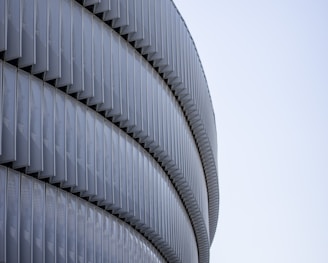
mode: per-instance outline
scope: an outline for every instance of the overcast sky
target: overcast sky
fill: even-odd
[[[219,222],[215,239],[211,249],[211,262],[228,263],[236,262],[265,263],[289,262],[306,263],[328,263],[328,1],[312,0],[247,0],[174,0],[186,22],[197,46],[209,84],[215,111],[218,136],[218,153],[220,193],[220,207]]]

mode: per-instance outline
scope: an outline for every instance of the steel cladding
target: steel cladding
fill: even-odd
[[[208,262],[210,245],[213,239],[218,219],[219,199],[216,156],[216,135],[214,114],[205,76],[194,43],[184,22],[172,1],[168,0],[0,0],[0,105],[0,152],[0,262],[166,262]]]

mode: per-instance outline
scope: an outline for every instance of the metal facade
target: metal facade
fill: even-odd
[[[205,76],[194,43],[184,22],[172,1],[168,0],[0,0],[0,224],[0,262],[209,262],[209,246],[214,238],[218,217],[219,200],[215,119]]]

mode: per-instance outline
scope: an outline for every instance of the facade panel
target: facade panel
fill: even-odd
[[[23,258],[31,262],[81,262],[208,262],[210,245],[216,229],[219,198],[216,162],[216,136],[214,115],[206,80],[195,46],[184,22],[172,1],[110,0],[85,1],[63,0],[33,0],[29,6],[25,1],[2,0],[0,21],[0,86],[1,92],[0,131],[0,185],[0,261],[17,262]]]

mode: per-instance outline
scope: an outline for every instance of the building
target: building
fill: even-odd
[[[205,76],[194,43],[184,22],[171,0],[82,0],[0,0],[0,84],[1,90],[0,135],[0,262],[205,262],[209,262],[209,249],[217,226],[219,201],[215,118]]]

